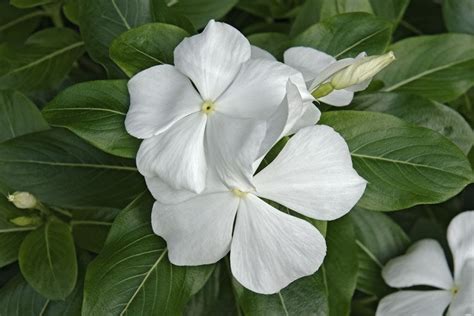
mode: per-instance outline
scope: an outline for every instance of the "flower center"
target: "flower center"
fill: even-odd
[[[248,192],[245,192],[235,188],[230,191],[235,195],[240,198],[242,198],[246,196]]]
[[[457,286],[453,286],[451,289],[451,292],[453,296],[455,295],[459,292],[459,288]]]
[[[211,114],[215,109],[215,105],[213,101],[207,100],[203,102],[201,106],[201,111],[206,114]]]

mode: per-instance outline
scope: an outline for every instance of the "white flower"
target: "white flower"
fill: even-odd
[[[247,39],[237,30],[227,24],[215,22],[211,20],[202,33],[183,40],[174,51],[174,65],[164,65],[154,66],[139,73],[130,80],[128,85],[131,99],[131,104],[125,123],[128,132],[135,137],[144,139],[137,154],[137,165],[140,172],[147,177],[158,176],[175,188],[201,192],[205,186],[207,168],[215,169],[220,177],[228,182],[245,183],[247,188],[253,188],[250,176],[252,168],[250,161],[245,155],[254,155],[260,151],[260,145],[271,126],[267,122],[277,110],[286,93],[286,85],[290,76],[306,99],[313,99],[306,88],[301,74],[290,67],[278,62],[260,59],[251,59],[251,47]],[[248,146],[246,152],[242,153],[241,148],[244,143]]]
[[[24,209],[32,209],[36,207],[38,203],[38,202],[35,196],[28,192],[16,192],[12,194],[9,194],[7,197],[8,201],[14,204],[17,208]]]
[[[157,200],[154,205],[152,215],[153,231],[167,241],[170,261],[177,265],[199,265],[217,262],[230,251],[231,270],[235,278],[245,287],[256,292],[266,294],[275,293],[296,279],[313,274],[322,264],[326,250],[325,240],[316,228],[306,221],[290,215],[277,209],[266,201],[273,201],[308,217],[323,220],[333,220],[346,214],[357,202],[365,190],[366,181],[359,176],[353,168],[349,151],[344,139],[330,127],[320,125],[302,128],[290,139],[275,160],[252,178],[256,189],[248,191],[245,186],[230,186],[213,179],[211,171],[205,192],[197,194],[187,191],[176,191],[158,178],[146,178],[148,187]]]
[[[454,261],[454,279],[451,273],[442,248],[437,241],[430,239],[421,240],[408,249],[407,254],[389,261],[382,271],[383,278],[390,286],[398,288],[422,285],[434,287],[438,289],[421,291],[417,290],[404,290],[388,295],[380,301],[376,316],[398,316],[402,315],[431,316],[442,316],[449,304],[448,316],[474,315],[474,211],[469,211],[460,214],[452,220],[448,228],[447,237]]]

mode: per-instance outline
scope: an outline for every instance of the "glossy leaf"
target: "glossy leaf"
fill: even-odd
[[[473,16],[474,12],[474,1],[470,0],[444,0],[443,3],[443,14],[445,23],[449,31],[455,33],[465,33],[474,34],[474,20]]]
[[[303,46],[312,47],[325,52],[339,59],[346,57],[353,57],[364,51],[369,55],[378,54],[384,52],[389,42],[391,34],[391,24],[385,20],[366,13],[348,13],[335,16],[331,18],[314,25],[296,37],[292,42],[292,46]]]
[[[62,129],[55,129],[23,136],[0,144],[0,182],[3,182],[15,191],[27,191],[36,195],[42,202],[58,206],[75,208],[88,207],[109,207],[120,208],[127,204],[138,194],[145,190],[143,178],[138,174],[133,161],[108,155],[89,145],[70,132]]]
[[[290,39],[287,35],[280,33],[256,33],[258,34],[253,34],[248,37],[251,44],[266,50],[272,54],[276,58],[283,61],[283,52],[291,46]]]
[[[112,42],[110,49],[110,58],[130,77],[140,71],[159,64],[173,64],[173,55],[175,47],[186,37],[190,35],[186,31],[174,25],[158,23],[144,25],[130,30],[122,34]]]
[[[413,124],[432,129],[447,137],[467,154],[474,143],[474,133],[471,127],[459,113],[447,106],[424,98],[419,96],[405,93],[393,93],[382,92],[360,95],[354,99],[349,109],[353,109],[365,111],[381,112],[393,115]]]
[[[420,204],[428,204],[439,203],[457,194],[474,179],[468,160],[459,148],[443,136],[429,129],[413,126],[395,117],[386,114],[371,112],[339,111],[324,114],[321,123],[331,126],[345,138],[351,152],[354,167],[361,176],[368,181],[366,190],[358,205],[364,208],[380,211],[387,211],[403,209]]]
[[[152,206],[152,200],[148,195],[144,195],[129,206],[118,216],[113,225],[105,246],[101,253],[91,264],[87,272],[84,295],[83,314],[88,315],[122,315],[126,314],[137,315],[177,315],[182,313],[187,302],[204,284],[212,271],[212,266],[185,267],[173,266],[168,261],[165,241],[152,232],[150,221],[150,214]]]
[[[21,245],[19,255],[19,263],[22,274],[31,286],[44,297],[54,300],[61,299],[65,299],[74,289],[77,279],[77,261],[74,243],[70,228],[66,223],[54,218],[50,218],[43,226],[28,234]]]
[[[443,34],[430,36],[420,36],[399,41],[390,47],[397,59],[394,63],[385,69],[377,78],[385,82],[384,92],[402,91],[420,95],[441,102],[454,100],[468,90],[474,83],[474,56],[471,51],[474,46],[474,36],[462,34]],[[453,47],[457,49],[446,49]]]
[[[22,43],[36,28],[41,18],[46,15],[45,12],[38,10],[30,10],[18,9],[12,6],[6,1],[0,3],[0,43],[4,42],[11,43]]]
[[[131,136],[126,132],[124,124],[125,117],[129,106],[129,97],[126,82],[118,80],[110,80],[108,81],[96,81],[77,84],[63,91],[48,104],[43,110],[43,114],[45,118],[52,126],[67,128],[96,147],[108,153],[118,156],[130,158],[134,158],[139,145],[139,140]]]

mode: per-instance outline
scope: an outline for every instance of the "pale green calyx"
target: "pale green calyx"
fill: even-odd
[[[27,226],[35,226],[40,225],[42,221],[40,217],[38,216],[20,216],[9,220],[11,221],[10,222],[18,226],[22,226],[20,227]]]
[[[330,94],[334,89],[334,88],[330,82],[327,82],[319,86],[313,91],[311,93],[313,97],[317,100],[321,98]]]
[[[31,194],[27,192],[16,192],[12,194],[9,194],[7,198],[9,202],[13,203],[17,208],[24,209],[32,209],[36,207],[38,203],[38,202],[34,195]]]
[[[347,88],[348,87],[359,84],[371,78],[395,60],[395,56],[391,50],[390,52],[382,55],[370,56],[361,58],[355,61],[354,63],[338,72],[332,77],[330,82],[333,88],[338,90]]]

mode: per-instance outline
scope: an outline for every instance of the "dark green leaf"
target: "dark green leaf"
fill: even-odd
[[[27,191],[36,195],[42,202],[53,205],[73,208],[90,207],[107,207],[120,208],[127,204],[138,194],[145,190],[142,177],[138,174],[133,161],[108,155],[89,145],[73,134],[63,129],[54,129],[47,131],[23,136],[0,144],[0,180],[16,191]]]
[[[112,42],[110,49],[110,57],[128,76],[132,76],[140,71],[155,65],[162,64],[173,64],[173,53],[175,48],[183,39],[189,35],[186,31],[174,25],[159,23],[154,23],[141,26],[130,30],[122,34]]]
[[[135,157],[140,141],[127,133],[125,129],[124,122],[129,105],[129,99],[126,82],[118,80],[110,80],[108,81],[96,81],[77,84],[63,91],[46,106],[43,110],[43,114],[46,120],[53,126],[67,128],[96,147],[108,153],[118,156],[130,158]]]
[[[43,226],[28,234],[21,245],[19,255],[19,263],[22,274],[31,286],[44,297],[55,300],[60,299],[65,299],[74,289],[77,279],[77,261],[75,248],[70,226],[63,222],[54,218],[50,218]]]
[[[444,0],[443,3],[443,14],[445,23],[447,27],[450,32],[454,32],[474,34],[474,20],[473,16],[474,12],[474,1],[470,0]]]
[[[7,1],[0,3],[0,42],[15,43],[22,43],[34,30],[37,27],[40,20],[46,13],[39,10],[24,10],[18,9],[9,5]]]
[[[63,6],[63,10],[64,14],[68,19],[68,20],[77,25],[79,25],[79,15],[80,5],[79,0],[66,0],[64,5]]]
[[[424,96],[441,102],[454,100],[468,90],[474,83],[474,55],[472,51],[474,44],[474,36],[462,34],[444,34],[429,36],[420,36],[399,41],[390,47],[397,59],[393,64],[376,77],[385,83],[384,91],[403,91]]]
[[[279,60],[283,60],[283,55],[284,51],[290,47],[290,40],[288,36],[284,34],[280,33],[259,33],[248,36],[248,38],[251,44],[261,48],[269,52]]]
[[[26,134],[40,131],[48,129],[49,127],[47,123],[43,118],[40,111],[38,109],[28,98],[19,92],[12,90],[0,90],[0,142]]]
[[[132,315],[177,315],[182,313],[188,300],[203,286],[212,271],[212,266],[186,267],[173,266],[168,261],[165,241],[154,234],[151,228],[150,219],[152,200],[147,194],[135,201],[118,216],[113,225],[104,248],[97,258],[90,264],[86,277],[83,311],[83,315],[122,315],[126,313]]]
[[[42,5],[54,2],[57,0],[10,0],[11,5],[15,6],[19,8],[28,8]]]
[[[474,142],[474,133],[471,127],[459,113],[445,105],[429,100],[419,96],[405,93],[393,93],[381,92],[379,93],[367,94],[361,95],[355,98],[349,109],[353,109],[367,111],[381,112],[393,115],[413,124],[432,129],[447,137],[467,154],[470,150]]]
[[[0,47],[0,88],[12,88],[24,91],[32,91],[55,87],[64,79],[71,69],[74,61],[83,54],[83,43],[80,39],[77,33],[69,29],[63,28],[52,28],[40,31],[28,38],[24,45],[19,48],[18,47],[5,45]]]
[[[364,208],[379,211],[387,211],[403,209],[420,204],[432,204],[444,201],[460,192],[464,187],[472,181],[473,175],[468,160],[459,148],[443,136],[429,129],[413,126],[395,117],[386,114],[371,112],[337,111],[324,114],[321,123],[331,126],[343,136],[348,143],[351,153],[354,167],[361,176],[368,181],[366,190],[358,205]]]
[[[314,25],[296,37],[292,42],[292,46],[304,46],[311,47],[325,52],[337,58],[354,57],[360,53],[365,52],[370,55],[377,54],[384,52],[390,40],[392,26],[389,22],[385,20],[366,13],[347,13],[338,15]]]

